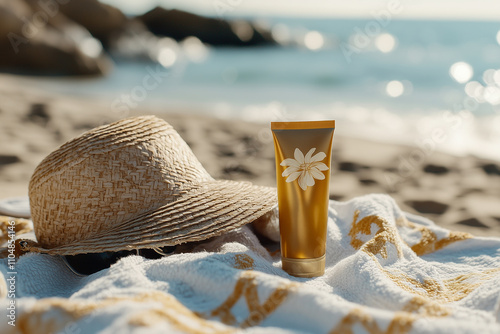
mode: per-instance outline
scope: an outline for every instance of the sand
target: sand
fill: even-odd
[[[136,110],[125,115],[115,114],[107,103],[51,94],[35,87],[30,87],[20,78],[0,74],[0,199],[18,196],[27,196],[28,183],[35,166],[48,154],[66,141],[93,127],[129,116],[148,114],[155,114],[171,123],[191,147],[196,155],[211,175],[219,179],[247,180],[260,185],[275,186],[274,152],[269,124],[250,123],[237,120],[224,120],[178,110]],[[500,163],[472,157],[457,157],[442,153],[426,152],[423,148],[383,143],[335,135],[334,142],[330,199],[345,201],[357,196],[372,193],[388,193],[406,211],[422,215],[451,230],[460,230],[483,236],[500,236]]]

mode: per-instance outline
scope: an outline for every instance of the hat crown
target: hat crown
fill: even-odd
[[[47,156],[37,167],[30,181],[29,190],[31,213],[38,242],[41,246],[49,248],[71,243],[84,237],[97,236],[100,232],[109,230],[132,218],[155,209],[166,203],[175,201],[179,196],[213,179],[202,166],[189,147],[170,124],[152,115],[127,119],[93,129],[68,142]]]

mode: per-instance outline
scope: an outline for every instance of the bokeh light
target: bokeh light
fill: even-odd
[[[472,78],[474,72],[472,66],[465,62],[455,62],[450,68],[449,72],[452,78],[456,80],[456,81],[460,83],[464,83],[468,81]]]
[[[380,52],[387,53],[393,51],[396,45],[396,40],[393,35],[392,35],[388,33],[385,33],[378,35],[375,40],[375,45]]]
[[[500,87],[500,70],[496,70],[493,76],[493,79],[496,85]]]
[[[165,47],[161,49],[158,55],[158,61],[162,66],[167,67],[171,67],[176,62],[177,58],[175,51],[170,48]]]
[[[395,98],[401,96],[404,92],[404,86],[402,82],[400,81],[395,80],[388,82],[386,86],[386,92],[390,97],[394,97]]]
[[[466,94],[471,97],[477,99],[483,95],[484,88],[482,84],[477,81],[471,81],[466,84],[464,89]]]
[[[494,78],[495,72],[497,72],[493,69],[489,69],[483,72],[483,81],[488,85],[492,85],[495,83]]]
[[[79,47],[81,51],[81,52],[90,57],[95,58],[99,56],[101,54],[102,50],[102,45],[100,41],[96,39],[91,37],[87,37],[80,43]]]
[[[500,30],[497,32],[496,39],[498,43],[499,45],[500,43]]]
[[[205,61],[209,54],[209,50],[198,38],[191,36],[182,41],[181,44],[186,55],[190,61],[198,63]]]
[[[484,89],[484,94],[483,94],[485,101],[491,104],[492,105],[499,105],[500,103],[500,88],[493,86],[489,86]]]
[[[322,34],[317,31],[310,31],[305,35],[304,40],[304,44],[308,49],[313,50],[317,50],[321,49],[324,45],[324,38]]]
[[[291,38],[291,34],[290,30],[287,25],[283,24],[276,24],[272,29],[271,33],[273,38],[279,43],[282,44],[286,44],[290,42]]]
[[[242,41],[246,42],[252,39],[253,35],[254,35],[254,31],[252,27],[248,22],[244,21],[236,21],[231,24],[231,27],[233,31],[238,37]]]

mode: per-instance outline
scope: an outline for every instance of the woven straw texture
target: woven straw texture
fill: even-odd
[[[131,248],[149,248],[207,239],[255,220],[276,205],[275,189],[257,186],[244,182],[214,180],[205,170],[181,137],[168,123],[154,116],[141,116],[127,119],[93,129],[63,145],[44,159],[36,169],[30,181],[29,190],[31,212],[38,244],[29,250],[64,255],[119,250]]]

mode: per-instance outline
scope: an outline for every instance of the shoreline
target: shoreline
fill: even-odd
[[[500,163],[470,156],[460,157],[435,151],[418,161],[416,146],[383,143],[334,134],[330,199],[345,201],[357,196],[372,193],[385,193],[391,195],[403,210],[425,216],[445,228],[464,231],[483,236],[500,236]],[[44,157],[65,142],[96,126],[123,118],[116,113],[110,114],[109,105],[98,101],[58,95],[23,86],[3,74],[0,78],[0,188],[0,199],[27,195],[28,182],[35,167]],[[198,159],[212,176],[219,179],[247,180],[259,185],[275,187],[274,151],[271,133],[267,123],[263,124],[198,115],[193,111],[143,109],[130,112],[128,116],[154,114],[170,123],[191,147]]]
[[[378,142],[382,144],[411,146],[426,158],[430,155],[443,153],[461,157],[469,157],[500,162],[500,155],[496,153],[500,138],[496,130],[500,121],[500,116],[493,114],[477,114],[464,110],[441,109],[427,109],[403,110],[395,106],[386,108],[382,106],[360,101],[353,104],[349,102],[338,102],[331,104],[299,104],[274,101],[256,101],[250,104],[229,100],[224,102],[179,100],[167,99],[163,96],[147,95],[147,99],[133,99],[128,102],[123,101],[125,94],[130,97],[135,86],[108,92],[109,87],[105,85],[98,91],[94,88],[89,91],[89,86],[100,83],[94,78],[43,78],[30,76],[22,77],[12,75],[0,74],[0,81],[11,82],[34,91],[40,91],[37,87],[44,86],[43,95],[57,99],[63,96],[68,99],[98,103],[100,109],[109,111],[107,114],[99,117],[115,119],[112,115],[116,113],[122,118],[149,110],[153,113],[164,113],[165,105],[175,113],[188,114],[194,117],[204,116],[213,117],[227,121],[242,121],[260,124],[266,126],[269,122],[278,120],[325,119],[335,119],[339,125],[335,135]],[[462,104],[469,100],[466,95]],[[192,94],[198,94],[196,89]]]

